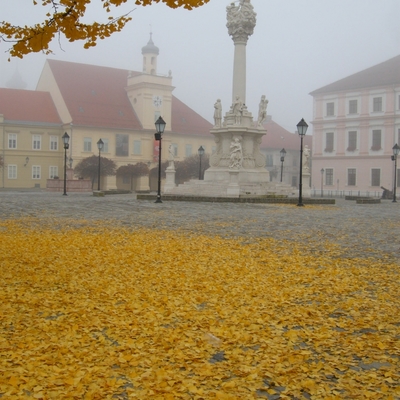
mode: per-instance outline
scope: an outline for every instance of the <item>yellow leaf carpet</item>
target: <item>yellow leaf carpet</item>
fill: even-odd
[[[400,324],[399,265],[390,258],[345,258],[335,244],[321,243],[325,251],[320,254],[292,241],[212,237],[196,233],[149,229],[134,229],[98,222],[56,220],[46,224],[33,219],[0,221],[0,398],[9,399],[319,399],[400,399]]]

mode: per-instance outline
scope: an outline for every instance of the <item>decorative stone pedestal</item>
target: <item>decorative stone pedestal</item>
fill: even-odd
[[[311,196],[310,177],[310,173],[303,173],[302,176],[302,197],[305,197],[310,198]]]
[[[175,181],[175,177],[176,171],[174,167],[173,162],[166,170],[166,180],[164,185],[163,192],[166,193],[171,192],[176,186]]]

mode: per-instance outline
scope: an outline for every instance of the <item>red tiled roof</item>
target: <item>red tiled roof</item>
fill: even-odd
[[[53,60],[47,60],[52,71],[68,109],[71,115],[74,125],[80,125],[104,128],[131,129],[142,129],[141,123],[130,102],[125,89],[127,85],[128,70]],[[209,122],[172,95],[172,119],[171,124],[173,132],[185,134],[208,134],[212,126]],[[130,72],[136,76],[140,72]]]
[[[318,94],[353,90],[376,87],[386,86],[400,83],[400,55],[374,66],[354,74],[311,92],[310,95],[314,96]]]
[[[16,89],[0,88],[0,114],[4,115],[5,120],[10,121],[15,121],[35,123],[52,124],[61,125],[62,122],[59,116],[56,108],[50,95],[50,93],[46,92],[32,91]]]
[[[300,138],[298,134],[292,133],[288,131],[270,119],[263,124],[267,131],[266,135],[262,137],[262,142],[260,146],[263,149],[276,149],[281,150],[283,147],[286,150],[300,150]],[[306,135],[303,140],[303,144],[308,146],[311,150],[312,146],[312,135]]]
[[[194,134],[207,135],[211,135],[209,130],[213,127],[212,124],[198,114],[189,107],[174,96],[172,98],[172,131],[178,133]]]
[[[125,90],[129,71],[125,70],[99,66],[53,60],[48,60],[49,65],[71,116],[74,125],[79,125],[103,128],[130,129],[142,129],[140,122],[133,109]]]

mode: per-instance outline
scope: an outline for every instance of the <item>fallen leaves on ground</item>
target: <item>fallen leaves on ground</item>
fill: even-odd
[[[176,231],[144,229],[136,230],[98,222],[53,220],[53,227],[30,218],[0,222],[0,396],[9,399],[246,399],[262,398],[275,399],[400,399],[400,330],[399,265],[388,259],[349,259],[339,257],[335,244],[320,243],[324,252],[307,251],[307,244],[254,238],[250,241]]]

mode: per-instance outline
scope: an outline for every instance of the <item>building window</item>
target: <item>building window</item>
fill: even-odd
[[[50,150],[56,151],[57,149],[58,151],[58,137],[56,136],[50,136]]]
[[[381,130],[373,130],[372,135],[372,145],[371,149],[375,151],[380,150],[381,148]]]
[[[92,139],[90,138],[85,137],[84,140],[84,147],[83,151],[86,152],[91,152],[92,150]]]
[[[8,179],[17,179],[17,165],[8,165]]]
[[[350,100],[349,103],[349,114],[357,114],[358,112],[358,101],[356,100]]]
[[[192,145],[190,144],[186,144],[185,149],[185,157],[190,157],[192,154]]]
[[[329,116],[334,116],[334,103],[332,102],[326,104],[326,115]]]
[[[334,148],[334,133],[332,132],[327,132],[326,135],[326,141],[325,152],[333,152]]]
[[[131,182],[131,177],[127,175],[123,175],[122,179],[122,183],[125,184],[130,184]]]
[[[355,186],[356,184],[356,169],[354,168],[350,168],[347,173],[348,177],[347,175],[348,186]]]
[[[333,184],[333,169],[331,168],[326,168],[325,171],[325,185],[330,186],[334,185]]]
[[[49,178],[52,179],[59,176],[58,173],[58,167],[56,166],[50,166],[49,169]]]
[[[133,145],[133,154],[137,155],[141,155],[142,154],[141,147],[141,141],[139,140],[134,140]]]
[[[348,146],[347,151],[355,151],[357,148],[357,131],[349,131],[348,134]]]
[[[374,97],[373,100],[373,112],[381,112],[383,108],[382,107],[382,97]]]
[[[32,179],[41,179],[41,166],[32,166]]]
[[[380,186],[380,169],[371,169],[371,186]]]
[[[108,153],[109,151],[109,139],[106,139],[102,138],[103,144],[103,148],[102,153]]]
[[[273,165],[273,155],[271,154],[267,154],[266,157],[266,166],[268,167],[272,167]]]
[[[8,148],[11,149],[16,149],[17,147],[17,134],[8,134]]]
[[[128,156],[129,154],[129,136],[125,134],[116,134],[116,156]]]
[[[178,155],[178,145],[174,143],[172,143],[171,146],[172,146],[172,150],[174,157],[177,157]]]
[[[41,148],[41,135],[33,135],[33,142],[32,146],[33,150],[40,150]]]

